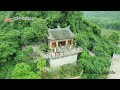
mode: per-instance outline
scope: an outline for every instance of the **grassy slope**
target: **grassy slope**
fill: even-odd
[[[120,11],[84,11],[84,17],[86,18],[90,18],[90,19],[94,18],[101,19],[101,17],[104,21],[106,19],[111,21],[111,20],[118,21],[120,20],[119,15],[120,17]],[[112,21],[112,22],[113,22],[114,21]]]
[[[100,25],[104,25],[102,26],[112,23],[120,22],[120,11],[84,11],[84,18],[85,18],[96,24]]]
[[[102,36],[106,35],[107,37],[113,33],[113,32],[117,32],[119,35],[120,37],[120,31],[115,30],[111,29],[101,29],[101,34]],[[120,43],[120,39],[119,37],[119,41]]]
[[[112,34],[114,32],[115,32],[119,33],[120,36],[120,32],[120,31],[115,30],[111,29],[101,29],[101,35],[104,36],[104,35],[108,36]]]

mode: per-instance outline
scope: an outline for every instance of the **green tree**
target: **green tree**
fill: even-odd
[[[45,43],[46,44],[41,44],[39,48],[40,50],[44,52],[48,52],[49,48],[47,44]]]
[[[34,59],[33,58],[32,54],[33,52],[33,48],[29,46],[29,47],[26,48],[21,51],[18,51],[16,56],[15,59],[15,60],[20,61],[26,61]]]
[[[37,17],[36,21],[32,22],[31,26],[34,28],[36,35],[36,36],[38,40],[38,41],[42,42],[42,43],[47,41],[47,28],[48,30],[47,26],[47,22],[43,19],[40,18],[39,20]]]
[[[35,41],[36,41],[36,37],[37,33],[32,27],[26,27],[20,32],[22,32],[21,35],[21,43],[24,45],[30,44],[31,43]]]
[[[46,64],[46,60],[40,57],[38,57],[37,60],[37,68],[41,71],[42,71]]]
[[[118,44],[118,43],[120,36],[118,33],[114,32],[108,37],[115,43]]]
[[[6,62],[14,59],[15,55],[17,52],[18,45],[16,43],[10,42],[2,42],[0,45],[0,62]]]
[[[47,13],[47,17],[45,19],[48,23],[48,27],[51,28],[56,28],[57,26],[60,22],[61,16],[62,18],[62,13],[59,11],[48,11]]]
[[[100,26],[95,25],[93,27],[92,25],[93,32],[95,35],[100,36],[101,32],[100,28],[98,27]]]
[[[105,76],[108,74],[106,72],[110,71],[109,70],[110,65],[111,61],[110,63],[110,58],[104,57],[97,57],[99,56],[95,57],[97,56],[94,57],[90,56],[88,52],[84,51],[83,51],[81,55],[79,61],[78,59],[78,64],[81,69],[83,69],[83,76],[86,75],[87,75],[86,78],[92,78],[90,79],[95,78],[93,79],[98,78],[103,75]]]
[[[77,33],[81,31],[82,25],[82,17],[83,13],[80,11],[69,11],[67,15],[67,21],[70,23],[71,29],[74,33]]]
[[[12,75],[11,75],[13,79],[40,79],[41,78],[40,75],[32,71],[31,67],[25,63],[20,63],[16,64],[16,65],[13,71],[12,70]]]

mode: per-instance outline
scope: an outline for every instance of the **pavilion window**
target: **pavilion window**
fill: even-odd
[[[55,48],[56,46],[56,42],[52,42],[52,48]]]
[[[68,45],[71,45],[72,43],[72,41],[70,40],[68,40]]]

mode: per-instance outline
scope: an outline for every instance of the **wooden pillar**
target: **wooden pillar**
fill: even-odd
[[[68,46],[68,40],[66,40],[66,46]]]
[[[56,49],[58,46],[58,41],[56,41]]]
[[[73,46],[73,39],[71,39],[71,46]]]

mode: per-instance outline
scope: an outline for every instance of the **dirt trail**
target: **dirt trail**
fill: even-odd
[[[114,54],[112,60],[112,62],[110,68],[110,72],[114,72],[115,73],[111,73],[108,75],[108,79],[120,79],[120,54]]]

